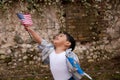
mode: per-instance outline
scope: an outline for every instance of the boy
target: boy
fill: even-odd
[[[52,73],[54,80],[74,80],[72,76],[72,73],[69,72],[68,67],[66,61],[66,50],[71,48],[73,51],[75,47],[75,41],[72,36],[71,36],[67,33],[65,32],[61,33],[54,37],[56,38],[53,39],[53,43],[52,41],[53,44],[49,44],[38,35],[34,30],[30,29],[30,27],[25,26],[25,29],[29,32],[30,32],[33,37],[35,40],[39,45],[40,46],[38,46],[41,51],[42,51],[42,61],[47,62],[48,64],[48,61],[50,65],[50,69]],[[75,55],[76,59],[78,58]]]
[[[78,57],[72,52],[74,50],[75,46],[75,41],[73,37],[69,34],[65,32],[61,33],[56,36],[55,37],[52,42],[52,44],[50,44],[41,38],[34,30],[30,29],[30,27],[27,27],[32,25],[32,21],[29,14],[28,16],[27,14],[27,20],[26,17],[24,15],[20,14],[18,14],[18,16],[21,20],[22,24],[24,25],[26,30],[30,33],[39,45],[38,47],[42,52],[42,61],[48,63],[49,63],[50,67],[50,69],[52,73],[54,80],[80,80],[83,75],[87,76],[87,77],[91,80],[93,79],[81,69],[79,63]]]

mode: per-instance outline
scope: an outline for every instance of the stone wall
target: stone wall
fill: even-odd
[[[92,62],[102,60],[109,59],[113,57],[118,55],[120,51],[120,44],[119,46],[120,34],[119,17],[119,6],[117,5],[117,1],[116,3],[107,1],[105,2],[97,1],[94,3],[88,1],[88,3],[78,4],[76,3],[72,4],[68,3],[64,4],[65,18],[66,26],[65,30],[70,33],[74,36],[77,42],[77,46],[75,52],[78,53],[80,59],[84,61],[85,60],[89,62]],[[114,5],[112,5],[113,3],[116,4],[116,8]]]
[[[77,4],[71,4],[67,3],[69,4],[63,4],[47,6],[39,5],[40,11],[38,12],[34,11],[36,10],[31,10],[30,12],[32,16],[34,25],[30,28],[32,28],[40,35],[45,39],[51,40],[53,36],[59,32],[60,30],[64,30],[69,32],[70,33],[75,37],[77,44],[76,43],[76,48],[74,51],[78,56],[81,62],[82,61],[86,61],[91,62],[108,59],[119,54],[120,50],[120,28],[119,23],[120,25],[119,13],[119,9],[114,9],[114,8],[103,11],[104,10],[103,6],[98,4],[97,7],[96,7],[95,3],[93,6],[97,8],[94,9],[91,9],[90,13],[89,10],[87,13],[87,9],[82,5]],[[1,68],[2,66],[1,71],[5,72],[4,71],[3,64],[4,62],[6,64],[8,68],[16,68],[19,66],[23,66],[25,67],[29,65],[41,65],[41,62],[40,53],[36,46],[39,45],[32,40],[29,35],[24,29],[16,15],[17,12],[26,11],[26,7],[23,5],[19,6],[15,4],[6,11],[5,12],[1,10],[0,13],[0,41],[0,50]],[[91,13],[95,10],[100,14]],[[110,7],[108,4],[106,7]],[[118,14],[119,15],[114,15],[114,14]]]

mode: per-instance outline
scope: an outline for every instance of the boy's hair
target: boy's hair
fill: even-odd
[[[73,51],[75,47],[76,43],[74,39],[69,33],[65,32],[60,32],[66,35],[67,37],[67,39],[71,44],[69,48],[73,49],[71,50]]]

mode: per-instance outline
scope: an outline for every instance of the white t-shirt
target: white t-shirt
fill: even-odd
[[[50,60],[50,67],[52,74],[54,78],[54,80],[68,80],[72,75],[73,74],[69,73],[66,62],[66,59],[65,52],[64,52],[57,54],[56,54],[54,50],[49,56]]]

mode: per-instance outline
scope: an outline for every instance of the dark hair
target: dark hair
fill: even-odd
[[[67,39],[71,44],[69,48],[73,49],[71,50],[73,51],[75,47],[76,43],[74,39],[69,33],[65,32],[60,32],[66,35],[67,37]]]

